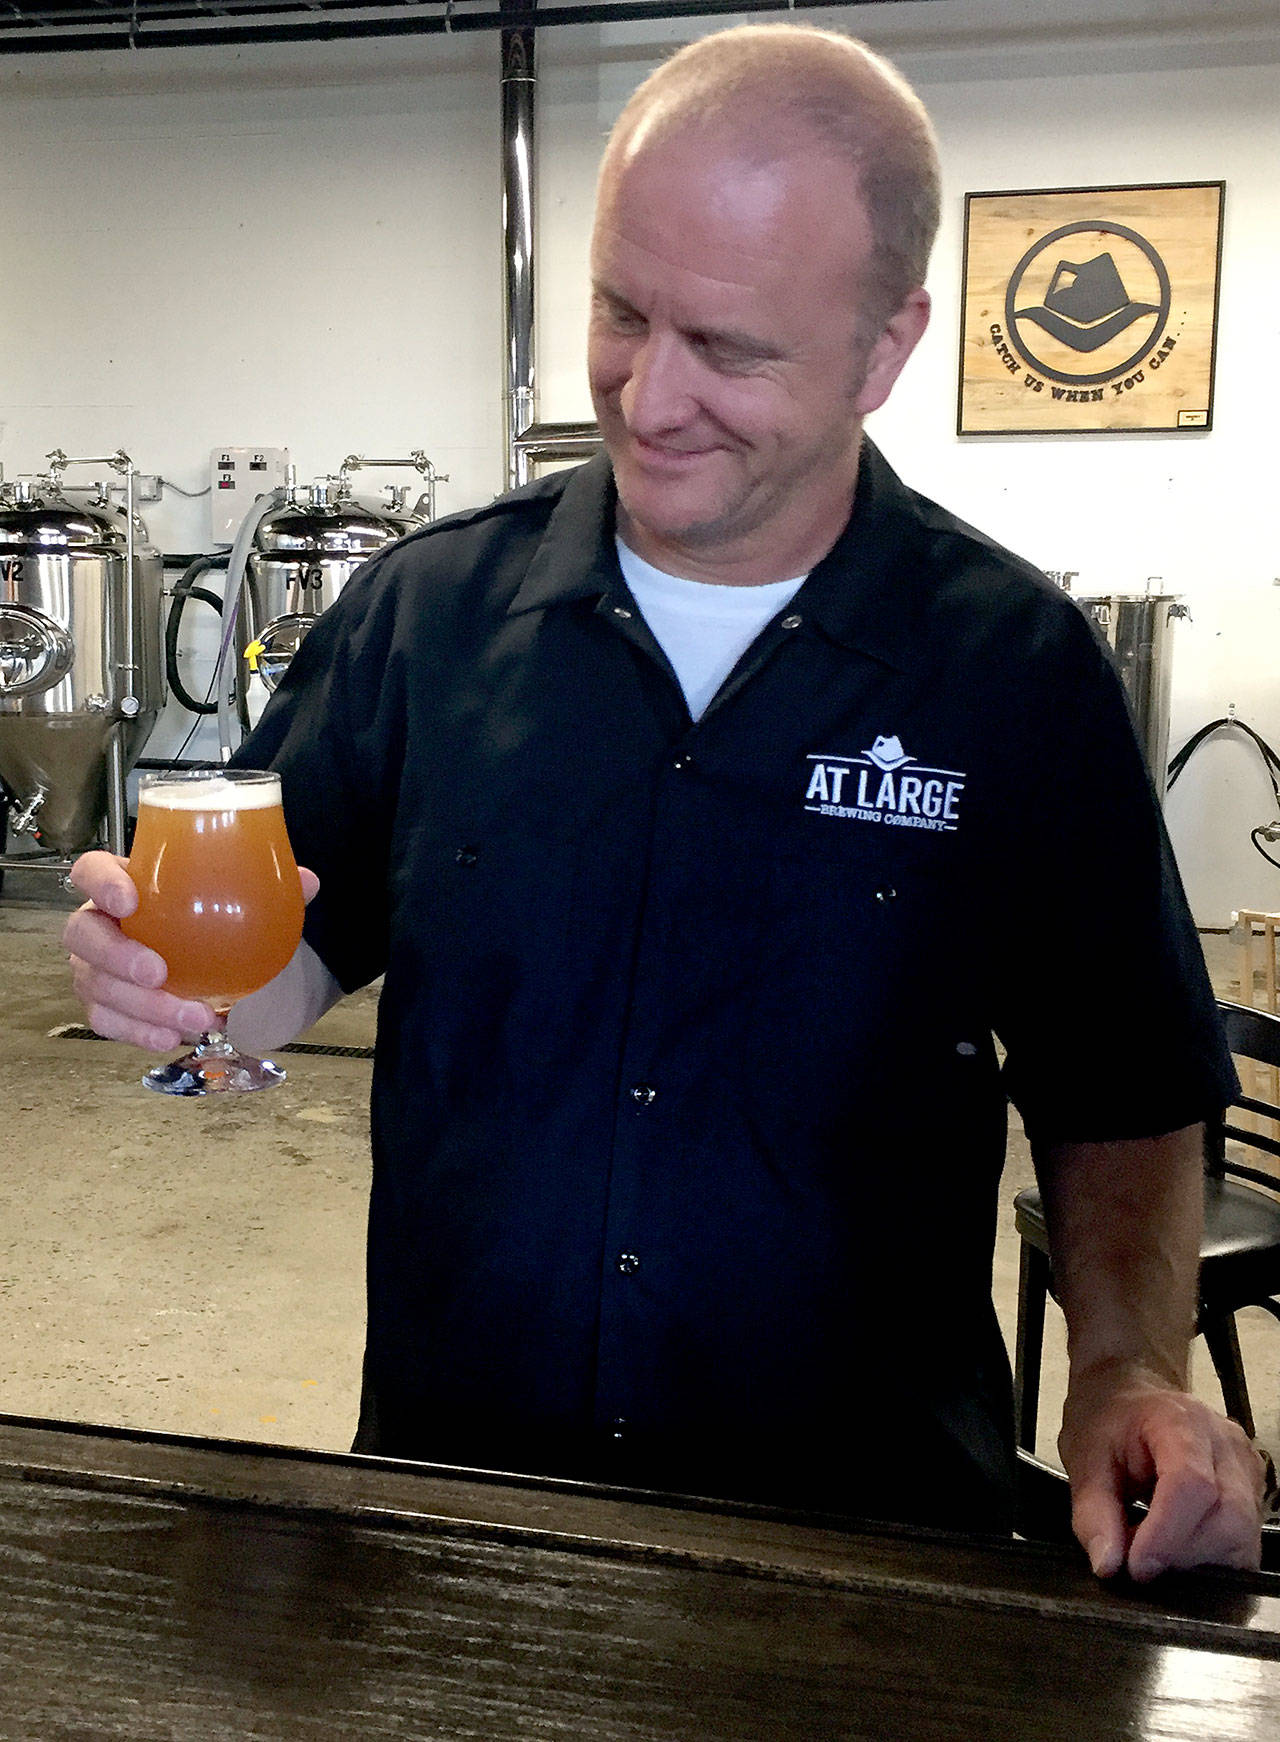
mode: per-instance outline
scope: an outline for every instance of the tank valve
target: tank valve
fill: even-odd
[[[16,833],[34,832],[36,816],[47,795],[47,788],[40,787],[16,808],[10,815],[10,825]]]

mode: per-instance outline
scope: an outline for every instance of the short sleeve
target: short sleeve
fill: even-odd
[[[990,880],[1000,908],[994,917],[996,1029],[1007,1052],[1005,1084],[1034,1142],[1110,1140],[1156,1135],[1210,1118],[1230,1102],[1238,1088],[1200,946],[1154,790],[1138,743],[1123,686],[1095,632],[1074,606],[1057,610],[1055,632],[1038,643],[1035,660],[1051,667],[1022,723],[1016,782],[1023,798],[1003,810],[1003,845]]]
[[[393,673],[394,593],[385,585],[380,558],[353,578],[304,639],[283,682],[234,759],[238,765],[273,768],[281,774],[286,821],[296,860],[318,873],[321,888],[307,909],[304,936],[345,992],[364,985],[384,971],[387,957],[389,858],[404,730]]]

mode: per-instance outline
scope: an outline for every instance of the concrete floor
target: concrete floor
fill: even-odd
[[[345,1450],[356,1418],[363,1328],[364,1219],[368,1188],[368,1061],[289,1055],[284,1085],[234,1101],[171,1099],[145,1091],[138,1080],[154,1056],[101,1041],[49,1038],[58,1025],[83,1023],[57,939],[71,906],[48,874],[9,872],[0,902],[0,973],[5,990],[0,1039],[0,1091],[8,1165],[0,1169],[0,1279],[10,1354],[0,1375],[0,1411]],[[368,992],[344,1002],[308,1038],[348,1046],[371,1045],[376,999]]]
[[[0,1377],[0,1412],[338,1450],[348,1447],[356,1418],[363,1328],[363,1269],[369,1065],[363,1060],[285,1054],[289,1080],[279,1088],[237,1100],[172,1100],[144,1092],[138,1079],[152,1057],[102,1041],[52,1037],[58,1026],[82,1022],[57,937],[73,902],[47,873],[9,872],[0,903],[0,1092],[7,1163],[0,1171],[0,1285],[10,1353]],[[1241,1337],[1262,1440],[1280,1446],[1280,1325],[1252,1308],[1240,1316]],[[1060,1316],[1049,1308],[1038,1451],[1051,1460],[1066,1366]],[[339,1046],[371,1045],[377,998],[368,991],[342,1003],[306,1038]],[[1011,1347],[1015,1320],[1018,1243],[1008,1208],[1001,1221],[995,1272],[996,1302]],[[1225,996],[1238,996],[1236,954],[1225,937],[1204,939],[1214,985]],[[1006,1205],[1032,1177],[1025,1141],[1015,1128],[1005,1180]],[[1197,1346],[1195,1389],[1219,1403],[1212,1368]]]

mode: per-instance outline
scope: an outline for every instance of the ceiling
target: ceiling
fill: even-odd
[[[1181,43],[1196,65],[1209,37],[1248,60],[1263,32],[1269,53],[1280,26],[1280,0],[0,0],[0,56],[92,51],[425,35],[560,25],[602,25],[685,19],[732,19],[754,14],[784,15],[789,2],[797,12],[839,7],[881,51],[892,55],[944,47],[959,68],[967,50],[978,57],[977,77],[1008,63],[1012,55],[1054,40],[1107,57],[1132,53],[1134,42],[1159,43],[1173,53]],[[883,9],[884,23],[872,30],[868,12]]]
[[[355,0],[0,0],[0,54],[183,46],[205,42],[281,41],[496,29],[510,26],[567,24],[724,15],[780,10],[778,0],[553,0],[539,4],[533,0]],[[841,0],[794,0],[803,9],[839,4]],[[901,0],[861,0],[861,4],[897,5]]]

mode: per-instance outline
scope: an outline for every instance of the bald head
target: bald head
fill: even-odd
[[[709,141],[728,142],[744,161],[766,163],[789,151],[819,149],[851,166],[871,233],[872,251],[859,288],[864,333],[869,338],[924,279],[939,215],[939,177],[935,136],[922,104],[896,70],[852,37],[803,25],[748,25],[713,34],[685,47],[660,67],[635,91],[612,132],[602,164],[602,183],[645,150],[683,132],[706,133]]]

